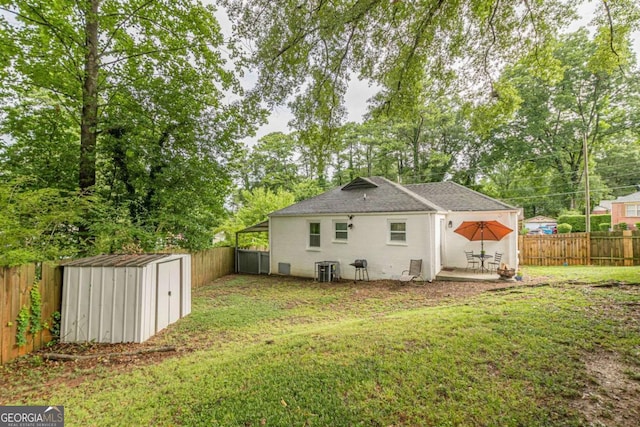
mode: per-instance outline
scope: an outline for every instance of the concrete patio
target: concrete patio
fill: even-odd
[[[441,281],[482,282],[490,281],[495,282],[515,282],[514,278],[506,279],[501,279],[497,273],[488,271],[482,272],[475,270],[461,268],[445,267],[436,275],[436,280]]]

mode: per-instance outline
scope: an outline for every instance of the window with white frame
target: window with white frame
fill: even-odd
[[[406,221],[389,221],[389,239],[391,243],[401,243],[406,242]]]
[[[638,204],[626,204],[625,207],[626,208],[626,212],[625,216],[628,217],[640,217],[640,205]]]
[[[318,248],[320,247],[320,223],[318,222],[310,222],[309,225],[309,247]]]
[[[348,239],[348,226],[347,222],[335,222],[334,225],[334,239],[337,241],[347,241]]]

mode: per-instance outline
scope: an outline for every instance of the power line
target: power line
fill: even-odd
[[[550,197],[556,196],[569,195],[573,195],[584,194],[586,190],[580,190],[576,191],[557,193],[545,194],[529,196],[517,196],[506,198],[501,198],[499,199],[505,201],[509,200],[532,199]],[[627,188],[635,188],[635,185],[628,185],[626,186],[621,186],[610,188],[611,190]]]

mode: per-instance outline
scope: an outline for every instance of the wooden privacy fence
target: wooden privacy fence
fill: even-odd
[[[234,273],[234,257],[235,249],[232,247],[219,247],[197,252],[191,254],[191,268],[192,288],[196,288],[204,285],[220,277]]]
[[[519,235],[519,261],[521,265],[555,266],[560,265],[591,265],[614,266],[627,266],[640,265],[640,231],[620,231],[613,232],[572,233],[549,235]]]
[[[55,326],[54,313],[60,314],[61,308],[62,286],[62,267],[51,264],[32,264],[9,268],[0,268],[0,365],[41,348],[53,339],[51,331]],[[191,254],[191,268],[192,288],[197,288],[225,275],[233,273],[234,269],[234,248],[228,247],[220,247],[197,252]],[[19,329],[23,329],[25,321],[19,319],[21,311],[30,316],[33,308],[38,306],[38,302],[32,299],[31,291],[35,285],[39,288],[40,300],[40,317],[43,328],[36,333],[30,333],[28,328],[24,334],[20,333],[26,340],[25,344],[18,346]],[[36,273],[41,269],[41,275]]]
[[[43,264],[41,268],[41,278],[37,277],[36,272],[41,266],[34,264],[10,268],[0,268],[0,364],[5,363],[18,357],[39,349],[52,339],[51,329],[56,322],[53,317],[55,313],[60,311],[62,283],[61,269],[55,265]],[[30,317],[34,308],[38,307],[38,301],[33,299],[31,292],[34,287],[38,289],[40,296],[40,323],[42,328],[36,333],[30,332],[30,325],[37,323],[29,321],[26,326],[26,319],[19,320],[21,311]],[[17,346],[18,330],[25,330],[21,335],[25,341],[24,345]]]

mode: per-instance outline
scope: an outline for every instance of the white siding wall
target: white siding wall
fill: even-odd
[[[367,259],[369,279],[397,279],[404,270],[409,269],[410,259],[423,259],[423,272],[428,275],[435,270],[435,257],[432,248],[437,238],[434,215],[419,213],[408,213],[391,215],[355,214],[350,221],[347,215],[335,215],[296,217],[271,217],[270,222],[270,261],[271,273],[278,273],[278,263],[290,263],[292,276],[314,277],[315,261],[336,261],[340,262],[341,276],[346,279],[354,279],[355,268],[348,265],[357,259]],[[391,242],[389,236],[389,225],[391,221],[406,222],[406,242]],[[321,222],[321,243],[319,248],[309,248],[309,222]],[[334,239],[336,221],[351,223],[354,227],[348,230],[348,238],[346,242],[338,241]],[[426,277],[427,281],[433,277]]]
[[[485,252],[492,256],[496,251],[504,253],[502,261],[511,267],[517,268],[518,253],[517,252],[518,221],[516,212],[502,211],[495,212],[484,212],[452,213],[448,214],[445,223],[445,258],[443,261],[443,266],[464,268],[467,265],[464,251],[473,251],[476,253],[480,253],[481,241],[470,241],[464,237],[454,232],[454,231],[463,221],[492,220],[498,221],[514,230],[500,241],[485,241],[484,246]],[[452,228],[448,227],[448,221],[452,221]]]

